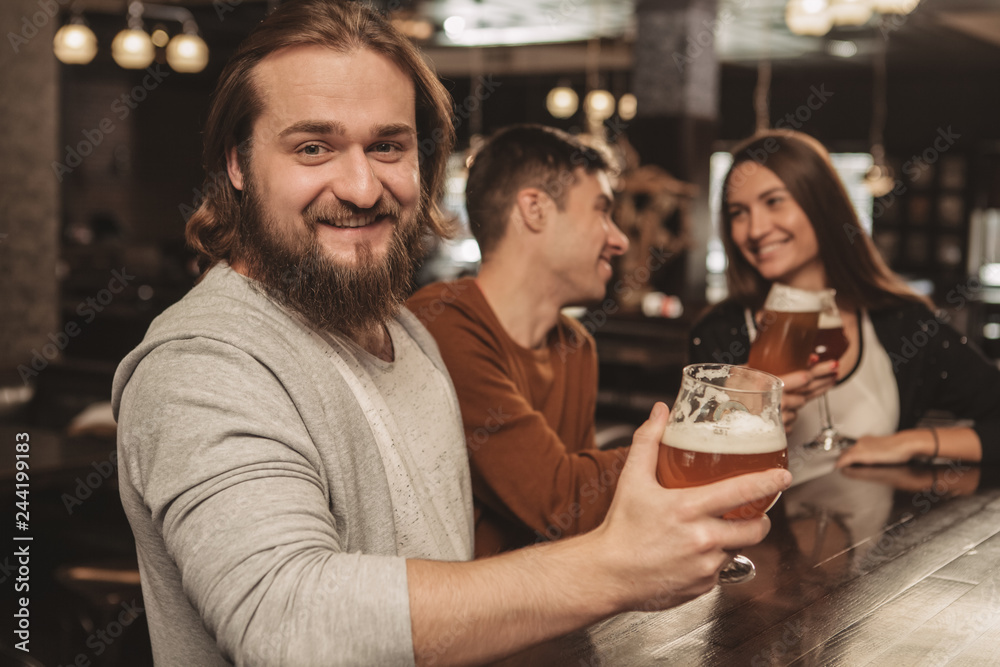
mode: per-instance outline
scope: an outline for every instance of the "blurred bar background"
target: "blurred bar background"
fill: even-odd
[[[462,196],[466,158],[482,136],[513,122],[550,124],[608,145],[622,162],[615,218],[632,239],[632,250],[619,261],[608,294],[615,304],[575,312],[597,338],[602,369],[597,417],[606,441],[628,436],[656,400],[670,400],[684,364],[688,326],[706,305],[725,297],[724,256],[714,229],[727,149],[759,128],[789,127],[813,135],[830,149],[873,238],[889,264],[951,314],[953,323],[996,360],[1000,356],[1000,0],[391,0],[380,5],[421,48],[453,96],[459,142],[451,163],[446,203],[461,228],[457,239],[438,245],[415,278],[417,284],[476,272],[479,253],[467,230]],[[93,664],[151,665],[141,613],[120,621],[138,594],[131,537],[117,501],[113,431],[106,404],[116,363],[141,339],[150,321],[192,287],[198,272],[182,237],[186,218],[222,176],[202,173],[201,130],[216,77],[241,40],[275,3],[250,0],[197,0],[142,3],[119,0],[6,0],[0,7],[5,43],[0,49],[0,414],[5,435],[24,429],[38,443],[32,502],[42,544],[35,571],[38,635],[60,638],[37,649],[45,664],[69,664],[83,654]],[[93,639],[119,622],[120,638]]]

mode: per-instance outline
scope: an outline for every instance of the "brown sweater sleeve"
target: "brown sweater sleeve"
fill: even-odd
[[[507,337],[473,281],[460,281],[451,303],[443,303],[440,285],[423,289],[408,304],[435,337],[458,394],[469,453],[476,513],[476,555],[481,556],[543,540],[584,533],[600,524],[608,509],[628,450],[601,451],[594,448],[594,406],[596,398],[596,354],[592,338],[579,326],[576,336],[568,336],[565,327],[550,348],[552,373],[561,374],[544,397],[537,396],[524,366],[526,352]],[[556,428],[561,428],[573,441],[564,442]],[[544,413],[532,404],[545,403]]]

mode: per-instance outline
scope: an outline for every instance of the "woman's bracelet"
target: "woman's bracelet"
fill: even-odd
[[[940,448],[940,442],[938,433],[936,427],[930,427],[928,428],[934,440],[934,451],[928,459],[928,461],[932,461],[938,456]]]

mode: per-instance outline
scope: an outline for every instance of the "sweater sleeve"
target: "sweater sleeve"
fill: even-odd
[[[437,340],[443,358],[453,380],[459,400],[469,454],[474,493],[477,504],[531,532],[552,539],[588,532],[602,522],[610,505],[627,450],[598,450],[593,448],[593,404],[584,404],[586,396],[596,394],[596,387],[574,388],[565,409],[590,424],[580,431],[587,442],[565,444],[540,411],[533,408],[530,400],[520,391],[494,335],[465,308],[446,307],[432,317],[421,318]],[[591,338],[588,345],[559,348],[553,353],[572,355],[574,363],[597,364]],[[477,556],[497,549],[484,546],[484,538],[477,524]],[[428,312],[422,299],[407,304],[419,315]],[[489,547],[510,548],[523,545],[502,544]]]
[[[989,464],[1000,464],[1000,369],[985,357],[974,344],[945,322],[937,321],[927,311],[926,329],[928,343],[927,364],[922,377],[915,382],[930,392],[932,397],[931,407],[948,411],[957,417],[975,420],[973,427],[979,437],[982,449],[982,462]],[[920,342],[919,333],[925,333],[924,325],[914,330],[910,341],[912,345]],[[901,353],[906,341],[900,340]],[[934,331],[934,326],[941,327],[939,332]]]
[[[948,318],[942,314],[936,315],[921,304],[903,303],[896,308],[870,312],[878,337],[892,364],[900,399],[900,430],[911,428],[931,409],[945,410],[958,418],[975,420],[973,427],[980,439],[984,463],[1000,463],[1000,371],[965,337],[948,324]]]
[[[122,475],[137,489],[171,559],[177,566],[185,593],[224,655],[236,665],[411,665],[413,661],[405,561],[398,557],[345,553],[334,516],[341,508],[331,507],[318,453],[290,398],[275,376],[249,355],[223,343],[196,338],[168,343],[155,349],[139,364],[123,393],[119,429]]]

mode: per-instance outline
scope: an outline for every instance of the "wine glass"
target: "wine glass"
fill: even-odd
[[[818,357],[818,363],[840,358],[846,351],[849,344],[843,330],[843,323],[835,300],[836,290],[828,289],[820,292],[822,307],[819,319],[819,326],[815,340],[815,353]],[[856,439],[840,434],[834,426],[827,392],[823,392],[818,405],[822,426],[820,433],[810,442],[803,445],[808,448],[818,448],[828,451],[853,445]]]
[[[662,438],[656,473],[660,484],[669,488],[683,488],[706,484],[742,474],[774,468],[787,468],[787,444],[781,415],[782,381],[769,373],[742,366],[709,363],[689,365],[683,370],[681,387]],[[720,572],[719,583],[736,583],[749,580],[756,574],[751,560],[738,554]],[[750,519],[764,514],[776,501],[780,491],[775,488],[773,493],[726,513],[724,519]]]

